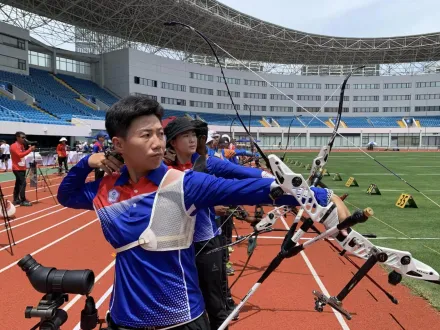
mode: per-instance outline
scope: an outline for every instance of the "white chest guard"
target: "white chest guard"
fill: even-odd
[[[151,251],[164,251],[177,250],[189,248],[192,243],[193,239],[195,224],[195,216],[190,216],[191,210],[186,210],[184,202],[184,195],[183,184],[184,172],[172,169],[169,169],[165,175],[160,184],[154,200],[152,212],[149,224],[145,231],[141,234],[138,240],[116,249],[117,253],[136,247],[140,245],[143,249]]]

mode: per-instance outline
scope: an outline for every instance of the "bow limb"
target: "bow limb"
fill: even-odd
[[[338,111],[334,128],[333,132],[329,140],[327,145],[322,147],[317,157],[313,160],[312,165],[310,172],[309,179],[309,183],[315,186],[319,184],[322,177],[322,170],[326,164],[330,153],[334,144],[338,131],[342,117],[344,98],[347,83],[353,72],[362,68],[363,66],[355,69],[346,76],[341,86],[339,102]]]
[[[352,230],[343,240],[335,239],[335,241],[341,248],[362,259],[368,259],[374,249],[386,253],[388,257],[386,261],[383,263],[402,275],[419,280],[423,280],[440,284],[440,276],[438,272],[431,267],[413,257],[409,251],[402,251],[384,247],[376,246],[363,236],[354,230]]]
[[[228,84],[224,72],[223,67],[213,46],[214,43],[218,48],[218,45],[213,42],[207,37],[202,33],[193,27],[187,24],[173,21],[174,22],[165,22],[164,25],[169,26],[175,26],[179,25],[191,30],[202,38],[209,46],[219,66],[223,79],[225,85],[232,105],[235,111],[236,115],[244,129],[246,133],[249,137],[252,145],[256,147],[261,156],[268,165],[269,161],[266,155],[255,141],[243,121],[237,109],[237,107],[234,101]]]

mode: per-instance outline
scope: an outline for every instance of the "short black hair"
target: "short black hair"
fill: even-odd
[[[111,106],[107,111],[105,121],[105,126],[110,139],[116,136],[125,138],[132,122],[137,118],[143,116],[154,115],[161,121],[164,111],[163,107],[156,101],[144,96],[129,96],[120,100]]]
[[[16,139],[17,138],[21,136],[22,135],[27,135],[25,133],[21,131],[17,131],[15,134]]]
[[[197,119],[192,121],[195,127],[195,129],[197,137],[204,136],[208,136],[208,124],[205,122]]]

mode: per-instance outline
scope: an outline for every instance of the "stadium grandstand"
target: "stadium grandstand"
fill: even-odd
[[[152,1],[138,7],[135,15],[131,15],[129,3],[117,10],[93,1],[96,10],[89,10],[80,0],[72,5],[64,1],[11,1],[2,2],[0,58],[0,108],[3,134],[11,134],[19,128],[35,136],[71,136],[71,143],[79,137],[92,136],[94,132],[104,129],[103,121],[106,109],[119,99],[130,94],[142,94],[159,101],[166,110],[166,116],[183,115],[204,120],[219,132],[230,132],[237,138],[244,137],[244,131],[235,115],[218,67],[207,46],[183,30],[165,26],[162,22],[174,20],[177,6],[182,20],[200,29],[221,47],[219,51],[233,98],[245,122],[251,125],[251,131],[267,148],[286,144],[287,129],[301,138],[290,140],[291,147],[318,148],[333,129],[339,102],[339,88],[345,74],[362,64],[366,67],[354,72],[346,91],[340,132],[348,139],[337,138],[335,146],[343,148],[375,141],[381,147],[436,148],[440,143],[437,133],[440,126],[440,43],[438,34],[375,39],[343,38],[309,34],[280,27],[254,18],[214,1],[164,1]],[[118,18],[126,15],[134,22],[142,18],[152,23],[140,30],[126,29]],[[159,22],[155,13],[160,7],[165,8]],[[68,44],[71,51],[56,46]],[[257,72],[263,80],[247,69]]]
[[[123,175],[107,186],[96,181],[105,174],[97,168],[87,177],[81,177],[90,168],[71,167],[88,153],[106,151],[105,115],[111,106],[130,94],[157,100],[165,110],[165,118],[182,116],[207,122],[210,129],[238,140],[237,148],[228,152],[234,160],[238,150],[248,156],[242,166],[260,166],[260,152],[250,148],[249,138],[235,111],[265,152],[283,156],[282,161],[295,171],[293,179],[276,178],[282,183],[292,183],[297,200],[307,204],[298,216],[291,206],[272,210],[271,205],[243,207],[249,214],[229,205],[221,211],[230,219],[231,244],[220,247],[225,256],[235,250],[230,266],[243,270],[245,280],[234,286],[233,298],[251,296],[245,293],[272,264],[281,247],[289,221],[314,212],[317,230],[324,230],[324,219],[339,220],[331,213],[316,205],[300,174],[318,186],[327,184],[332,191],[321,191],[324,205],[340,197],[351,211],[359,209],[352,221],[360,224],[362,234],[352,235],[342,246],[336,234],[308,249],[314,233],[302,227],[295,235],[302,244],[295,255],[277,269],[269,282],[242,308],[240,317],[231,324],[231,329],[351,329],[412,329],[433,327],[440,322],[440,292],[438,279],[410,286],[413,280],[435,279],[434,268],[439,269],[440,240],[437,221],[440,207],[440,191],[437,184],[440,149],[440,32],[396,37],[360,38],[311,34],[276,25],[235,10],[215,0],[0,0],[0,145],[13,144],[16,132],[25,132],[28,140],[37,142],[36,152],[26,155],[27,172],[10,174],[0,161],[0,182],[9,206],[18,215],[8,225],[6,212],[0,250],[1,305],[4,309],[3,329],[29,329],[50,305],[50,298],[57,297],[56,305],[67,313],[54,311],[53,318],[66,318],[64,329],[81,329],[80,316],[92,323],[97,319],[89,294],[74,289],[69,300],[63,295],[44,295],[38,308],[24,307],[37,302],[43,289],[28,282],[35,265],[25,274],[17,265],[18,259],[29,253],[47,267],[60,267],[50,289],[61,290],[55,283],[63,269],[91,269],[96,275],[93,291],[101,319],[115,305],[116,273],[121,251],[101,230],[112,232],[114,223],[102,221],[101,210],[122,217],[127,229],[117,233],[133,247],[144,244],[144,235],[130,244],[131,228],[150,236],[156,202],[156,182],[152,178],[122,182]],[[393,271],[387,276],[379,265],[372,270],[370,278],[359,284],[347,304],[355,317],[349,322],[329,303],[319,315],[322,299],[313,308],[312,288],[330,294],[352,290],[358,281],[347,284],[352,275],[359,279],[368,272],[358,255],[369,257],[368,267],[389,258]],[[102,210],[96,208],[98,216],[78,203],[74,208],[63,204],[59,187],[64,178],[73,178],[66,186],[93,181],[84,192],[66,194],[90,206],[94,187],[102,197]],[[176,21],[189,24],[213,41],[230,90],[230,96],[213,50],[195,33],[178,25],[163,23]],[[331,167],[317,169],[309,163],[326,165],[327,157],[314,158],[340,125],[334,142]],[[168,308],[166,301],[190,301],[190,297],[163,290],[167,297],[146,296]],[[176,273],[182,273],[184,289],[188,292],[186,265],[179,249]],[[245,221],[267,219],[266,237]],[[14,200],[20,191],[12,181],[29,182],[25,190],[29,200]],[[212,202],[233,194],[207,194],[198,191],[196,195]],[[173,281],[172,275],[163,273],[150,282],[161,289],[161,281]],[[342,116],[339,122],[341,84],[351,72],[342,103]],[[154,202],[148,220],[141,213],[146,200]],[[133,296],[125,297],[127,305],[144,301],[135,289]],[[6,243],[12,228],[17,228],[17,244]],[[363,163],[368,157],[383,166],[376,170]],[[257,245],[257,236],[266,239],[258,241],[259,256],[248,262]],[[166,327],[151,326],[147,329],[169,329],[168,318],[160,316]],[[196,202],[180,214],[201,210]],[[401,268],[405,277],[404,286],[397,286]],[[246,181],[240,191],[251,197]],[[267,176],[261,163],[257,178]],[[386,256],[382,253],[387,245],[395,249]],[[163,242],[182,236],[161,236]],[[139,313],[150,316],[148,308],[139,309]],[[212,272],[219,270],[215,264],[207,269]],[[25,207],[27,201],[36,204],[33,208]],[[373,146],[381,152],[367,153]],[[31,167],[38,152],[37,166]]]

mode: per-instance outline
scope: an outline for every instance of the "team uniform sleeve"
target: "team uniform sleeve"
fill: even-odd
[[[93,145],[93,153],[99,153],[99,146],[97,145]]]
[[[208,173],[222,178],[229,179],[237,179],[258,178],[269,177],[267,173],[261,170],[256,168],[246,167],[234,164],[230,162],[226,162],[215,157],[208,157],[206,161]]]
[[[17,157],[21,159],[22,158],[26,156],[32,152],[31,148],[23,152],[21,152],[18,148],[16,144],[13,144],[10,148],[10,153],[17,156]]]
[[[293,196],[285,195],[279,198],[274,202],[269,196],[271,189],[276,186],[275,180],[271,178],[234,180],[219,178],[199,172],[189,171],[185,173],[184,182],[184,198],[186,209],[190,209],[193,205],[196,209],[201,209],[211,207],[218,205],[245,205],[268,204],[298,206],[298,202]],[[325,207],[328,203],[328,189],[311,187],[319,204]]]
[[[60,204],[66,207],[77,209],[82,209],[93,210],[93,200],[98,191],[99,185],[102,179],[87,183],[85,182],[89,174],[93,169],[88,164],[89,155],[83,158],[73,167],[69,171],[62,181],[58,191],[57,197]]]
[[[235,149],[236,156],[246,156],[250,157],[253,156],[253,153],[245,149]]]

